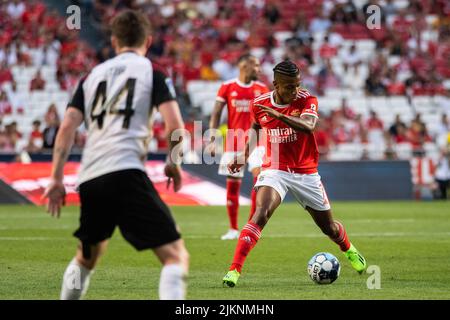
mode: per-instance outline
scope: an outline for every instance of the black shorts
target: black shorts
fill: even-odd
[[[80,228],[73,234],[83,243],[83,252],[88,247],[111,237],[116,226],[118,226],[124,238],[138,250],[153,248],[178,240],[181,236],[177,230],[175,222],[168,207],[162,200],[145,172],[135,169],[130,169],[106,174],[83,183],[79,186],[79,192],[81,205]]]

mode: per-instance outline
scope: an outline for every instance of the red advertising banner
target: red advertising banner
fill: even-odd
[[[186,172],[183,172],[183,186],[179,192],[174,193],[172,188],[167,189],[167,178],[164,174],[164,167],[165,165],[163,161],[148,161],[146,164],[146,171],[159,193],[162,199],[169,205],[225,205],[226,201],[226,191],[224,188]],[[0,163],[0,178],[37,205],[45,204],[41,198],[43,193],[49,182],[49,178],[51,169],[51,163],[47,162],[37,162],[29,164],[13,163]],[[76,162],[68,162],[65,167],[64,172],[64,182],[67,194],[66,201],[67,204],[79,204],[79,199],[76,189],[77,175],[80,163]],[[240,204],[248,204],[249,200],[241,196]]]

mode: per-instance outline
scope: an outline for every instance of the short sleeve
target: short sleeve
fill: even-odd
[[[171,101],[176,99],[176,94],[175,89],[173,85],[172,79],[159,67],[155,67],[153,70],[153,77],[152,100],[152,105],[158,106],[166,102]]]
[[[319,117],[318,112],[318,101],[316,97],[313,97],[311,96],[307,98],[305,103],[305,107],[301,115],[301,116],[306,115],[308,115],[313,116],[317,118]]]
[[[224,84],[222,84],[217,94],[216,101],[218,101],[226,103],[227,99],[227,97],[228,85]]]
[[[68,107],[74,107],[79,110],[84,114],[85,110],[84,96],[83,85],[86,78],[87,77],[85,77],[80,80],[76,89],[72,97],[67,106]]]
[[[268,87],[265,85],[261,87],[261,94],[264,94],[270,91]]]
[[[260,125],[257,115],[257,107],[255,107],[254,102],[254,100],[251,100],[250,103],[249,108],[252,122],[258,124],[256,125]]]

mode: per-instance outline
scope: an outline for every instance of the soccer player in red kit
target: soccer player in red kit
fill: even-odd
[[[262,230],[276,209],[281,203],[287,192],[291,192],[304,209],[308,211],[323,233],[336,243],[345,254],[354,269],[360,273],[366,270],[367,264],[364,258],[350,242],[343,225],[333,219],[328,199],[317,170],[319,157],[317,145],[313,132],[318,119],[318,105],[317,98],[310,95],[308,91],[300,88],[300,72],[297,66],[289,61],[283,61],[274,67],[274,91],[267,95],[254,99],[250,107],[254,122],[252,128],[256,130],[263,128],[267,141],[266,148],[266,158],[255,186],[257,190],[256,209],[254,216],[243,228],[238,241],[233,261],[229,270],[223,279],[223,283],[231,287],[235,286],[241,273],[241,269],[248,254],[256,244],[261,235]],[[252,141],[248,141],[243,155],[237,155],[228,167],[231,172],[238,172],[246,161],[251,150]]]
[[[257,58],[249,54],[245,54],[238,59],[239,74],[238,78],[230,80],[222,84],[217,95],[215,107],[212,113],[210,121],[210,129],[218,129],[221,116],[224,106],[227,105],[228,115],[228,129],[226,137],[225,151],[221,159],[221,163],[219,167],[219,175],[227,175],[227,210],[230,226],[229,231],[220,238],[223,240],[228,240],[237,239],[239,235],[238,224],[239,195],[243,171],[231,175],[227,167],[228,163],[232,160],[236,152],[242,152],[245,146],[245,134],[251,126],[252,122],[249,107],[251,101],[262,94],[267,93],[269,90],[264,83],[257,81],[260,70],[260,63]],[[258,176],[264,152],[263,148],[257,147],[249,159],[249,171],[253,173],[254,179]],[[255,209],[256,193],[252,190],[252,205],[250,213],[250,219]],[[213,140],[210,148],[215,147]],[[213,154],[213,149],[209,151]]]

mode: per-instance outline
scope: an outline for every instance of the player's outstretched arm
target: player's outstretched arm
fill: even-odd
[[[215,104],[214,108],[211,115],[209,123],[209,128],[210,130],[214,130],[218,128],[220,123],[220,119],[222,114],[223,109],[226,103],[221,101],[216,101]],[[205,147],[205,151],[213,157],[215,156],[215,150],[216,146],[215,145],[216,141],[214,140],[215,136],[213,135],[209,138]]]
[[[232,162],[228,164],[228,169],[231,174],[239,172],[242,167],[247,163],[248,158],[252,152],[258,144],[259,140],[259,135],[258,133],[261,128],[261,126],[256,123],[253,123],[250,130],[248,132],[248,139],[243,154],[241,153],[236,154]]]
[[[72,145],[74,141],[75,135],[77,129],[83,121],[83,114],[78,108],[68,106],[65,115],[56,137],[53,152],[53,156],[51,178],[50,182],[44,193],[43,198],[48,198],[47,211],[53,216],[59,217],[61,208],[65,201],[65,189],[63,183],[63,170],[71,149]]]
[[[165,174],[168,178],[168,183],[168,188],[173,180],[173,187],[175,192],[179,191],[182,185],[181,170],[180,166],[182,158],[182,147],[184,124],[179,108],[178,104],[174,99],[163,103],[159,105],[159,111],[163,117],[168,138],[169,148],[166,163]]]
[[[221,101],[215,101],[215,105],[213,110],[211,116],[209,124],[209,128],[212,129],[216,129],[218,128],[220,123],[220,119],[222,114],[223,109],[226,103]]]
[[[269,107],[258,104],[254,104],[262,110],[266,112],[268,116],[272,117],[281,121],[282,121],[295,130],[302,131],[310,133],[314,131],[317,123],[317,117],[312,115],[305,114],[299,117],[285,115]]]

